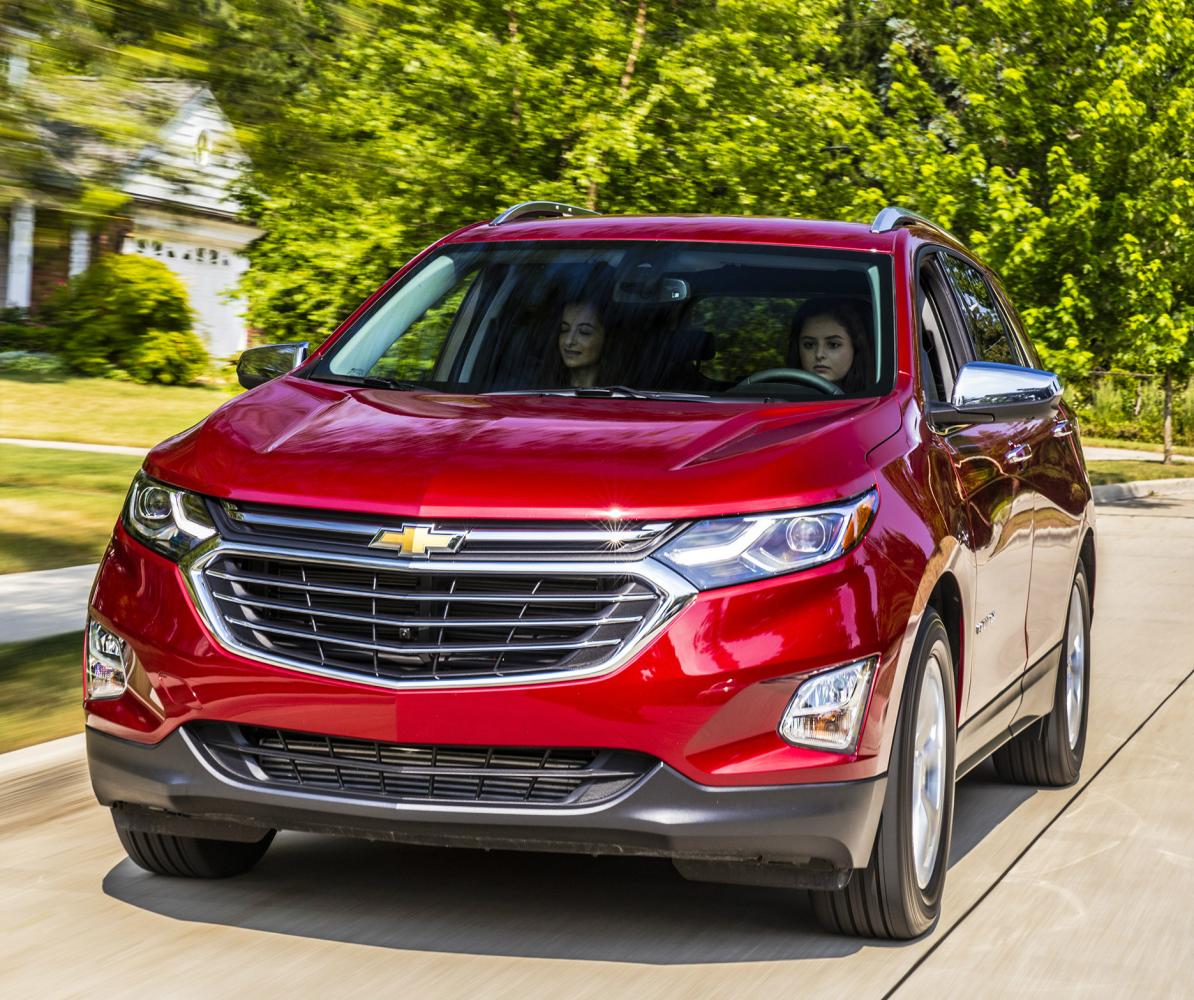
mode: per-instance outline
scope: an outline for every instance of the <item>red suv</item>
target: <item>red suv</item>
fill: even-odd
[[[1095,558],[1092,498],[1073,418],[1054,375],[1043,371],[996,276],[937,226],[894,208],[869,225],[773,219],[597,216],[568,206],[530,202],[444,238],[400,270],[311,356],[298,344],[247,350],[238,370],[248,392],[152,451],[132,487],[91,595],[85,664],[87,742],[93,786],[134,862],[160,875],[221,877],[250,869],[279,829],[330,832],[418,844],[667,857],[689,879],[808,888],[826,925],[850,934],[907,939],[936,921],[948,862],[955,780],[990,755],[1007,780],[1061,786],[1077,779],[1085,745]]]

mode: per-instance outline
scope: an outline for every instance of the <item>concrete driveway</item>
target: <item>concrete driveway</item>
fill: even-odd
[[[125,860],[106,813],[92,800],[78,737],[0,757],[0,919],[0,985],[7,996],[156,995],[205,997],[284,991],[289,997],[393,994],[408,997],[668,997],[1093,996],[1176,996],[1194,993],[1194,702],[1194,500],[1153,495],[1101,507],[1090,734],[1081,784],[1051,791],[1002,785],[986,767],[962,781],[943,919],[935,932],[912,944],[877,944],[821,934],[801,893],[685,883],[666,862],[417,849],[283,833],[257,870],[239,879],[207,884],[151,877]]]

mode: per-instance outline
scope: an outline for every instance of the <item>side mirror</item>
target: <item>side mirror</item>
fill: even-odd
[[[932,403],[929,413],[934,424],[940,426],[1022,419],[1044,418],[1052,415],[1060,404],[1063,389],[1055,373],[1011,365],[987,362],[972,362],[963,366],[958,375],[950,403]]]
[[[305,361],[308,355],[309,341],[273,345],[267,345],[248,349],[242,353],[237,365],[237,376],[240,383],[245,389],[251,389],[295,369]]]

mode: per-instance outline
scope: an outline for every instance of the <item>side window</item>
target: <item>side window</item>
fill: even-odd
[[[947,401],[951,398],[956,375],[956,367],[950,350],[940,309],[933,300],[925,268],[921,275],[920,312],[920,351],[922,366],[922,379],[927,396],[932,400]]]
[[[369,374],[384,377],[404,380],[425,381],[432,376],[443,347],[475,275],[469,275],[466,280],[460,283],[413,321],[376,361]]]
[[[1013,344],[1007,327],[996,304],[995,297],[980,271],[962,259],[951,254],[941,254],[941,261],[957,296],[975,350],[976,360],[1016,365],[1023,364]]]
[[[1041,364],[1038,354],[1025,333],[1023,324],[1015,310],[1011,305],[1005,289],[996,280],[993,284],[996,295],[997,303],[1004,320],[1020,350],[1021,354],[1032,368],[1041,369]]]
[[[919,324],[921,331],[919,346],[924,393],[932,400],[946,402],[953,396],[954,382],[958,375],[958,363],[950,346],[941,304],[934,297],[942,292],[940,273],[930,262],[934,258],[925,258],[919,274]]]

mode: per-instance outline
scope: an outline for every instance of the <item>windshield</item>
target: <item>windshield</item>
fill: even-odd
[[[519,392],[666,397],[813,399],[880,394],[890,387],[894,365],[889,258],[884,254],[699,243],[632,243],[537,241],[448,245],[431,256],[369,309],[320,361],[310,376],[316,379],[470,393]]]

